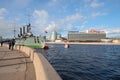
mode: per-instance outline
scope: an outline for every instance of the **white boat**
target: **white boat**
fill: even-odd
[[[64,48],[69,48],[69,44],[65,44]]]
[[[102,42],[112,42],[114,40],[110,39],[101,39]]]

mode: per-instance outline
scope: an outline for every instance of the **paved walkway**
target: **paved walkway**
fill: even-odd
[[[12,51],[7,48],[3,47],[0,47],[0,80],[33,80],[37,79],[35,77],[35,72],[33,64],[29,57],[30,56],[25,55],[25,54],[16,50],[14,50]]]

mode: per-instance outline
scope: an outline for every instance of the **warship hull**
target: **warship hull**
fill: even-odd
[[[26,46],[36,48],[41,48],[48,49],[48,46],[45,45],[45,41],[43,37],[41,36],[34,36],[32,32],[30,31],[31,29],[31,25],[30,22],[27,26],[26,24],[27,30],[24,25],[23,28],[20,28],[20,33],[18,34],[18,38],[14,39],[16,40],[15,45],[22,46]]]
[[[36,48],[45,48],[46,47],[45,42],[45,40],[41,39],[43,38],[39,36],[37,37],[33,36],[35,37],[22,38],[20,38],[16,39],[16,44],[14,45],[25,46]]]

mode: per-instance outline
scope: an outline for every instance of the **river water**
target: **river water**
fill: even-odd
[[[71,43],[70,48],[65,49],[63,44],[49,44],[50,49],[49,50],[37,49],[36,50],[44,55],[52,65],[61,77],[64,80],[120,80],[120,45],[95,45],[77,44],[72,44]]]

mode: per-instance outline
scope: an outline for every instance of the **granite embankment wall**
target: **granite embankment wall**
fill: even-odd
[[[30,56],[30,58],[33,62],[35,70],[36,80],[63,80],[61,78],[52,66],[42,54],[35,52],[35,50],[31,48],[23,46],[15,46],[14,49],[18,50],[22,52],[23,52],[29,56]],[[8,45],[4,44],[4,46],[8,47]]]

